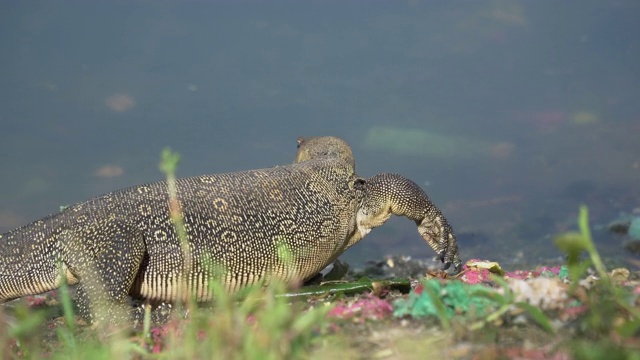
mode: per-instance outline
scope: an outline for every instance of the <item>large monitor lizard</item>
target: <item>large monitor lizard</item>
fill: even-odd
[[[63,281],[78,285],[76,293],[81,314],[91,320],[96,318],[92,307],[98,302],[108,310],[126,302],[128,295],[149,301],[172,302],[184,300],[194,293],[197,301],[210,301],[213,296],[207,281],[216,277],[230,292],[275,277],[288,281],[303,281],[313,276],[393,214],[407,217],[417,224],[419,233],[440,257],[446,269],[452,264],[457,270],[461,265],[455,235],[441,212],[415,183],[399,175],[384,173],[364,180],[355,174],[355,162],[349,144],[336,137],[299,138],[297,157],[294,164],[269,168],[178,179],[175,185],[187,236],[186,257],[170,216],[167,182],[163,181],[122,189],[71,206],[60,212],[0,235],[0,303],[16,298],[58,288]],[[283,262],[282,253],[288,254]]]

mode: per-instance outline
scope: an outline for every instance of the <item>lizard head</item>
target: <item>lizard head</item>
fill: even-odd
[[[423,190],[414,182],[398,174],[383,173],[374,176],[364,181],[364,193],[357,216],[357,224],[362,234],[366,234],[370,229],[381,225],[389,219],[391,215],[404,216],[414,221],[418,228],[418,233],[437,254],[439,259],[443,262],[443,270],[454,264],[455,272],[460,272],[462,264],[459,254],[457,240],[451,227],[442,213]]]
[[[298,149],[295,162],[297,163],[308,160],[324,158],[337,159],[341,160],[350,165],[352,169],[355,169],[355,161],[350,146],[342,139],[335,137],[328,136],[326,137],[299,137],[297,144]]]

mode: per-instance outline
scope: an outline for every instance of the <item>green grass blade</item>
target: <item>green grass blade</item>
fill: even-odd
[[[428,295],[436,310],[440,321],[444,329],[447,331],[451,330],[451,324],[448,312],[447,311],[446,306],[442,301],[437,293],[429,286],[425,285],[424,290]]]
[[[555,330],[550,321],[543,312],[539,308],[532,305],[528,303],[522,302],[517,302],[513,304],[518,307],[527,312],[527,313],[542,329],[551,334],[555,333]]]

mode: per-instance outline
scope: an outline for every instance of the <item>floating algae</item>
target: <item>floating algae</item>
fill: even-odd
[[[631,221],[629,226],[628,233],[629,237],[633,240],[640,240],[640,217],[634,217]]]
[[[461,136],[453,136],[429,132],[417,129],[403,129],[378,126],[373,126],[368,132],[366,136],[364,145],[366,149],[373,150],[381,150],[390,151],[398,155],[412,155],[429,157],[450,158],[470,158],[482,154],[487,154],[490,147],[489,143]]]

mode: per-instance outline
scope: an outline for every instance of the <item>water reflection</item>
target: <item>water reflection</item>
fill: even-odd
[[[339,135],[353,144],[359,174],[366,176],[385,171],[399,172],[423,185],[448,216],[461,237],[464,257],[491,257],[501,261],[539,261],[557,257],[550,240],[555,233],[573,227],[579,203],[588,203],[595,226],[639,207],[640,121],[637,36],[640,7],[636,1],[595,2],[497,1],[462,4],[428,1],[355,3],[201,3],[159,2],[86,3],[42,2],[0,4],[2,68],[0,87],[0,165],[4,170],[0,182],[0,230],[6,230],[58,210],[59,205],[76,202],[107,191],[161,178],[156,166],[161,148],[168,145],[184,155],[179,174],[184,176],[270,166],[293,161],[298,135]],[[410,222],[392,221],[346,255],[354,263],[386,254],[404,253],[431,256]],[[597,233],[600,245],[610,257],[624,255],[620,238],[604,232]]]

